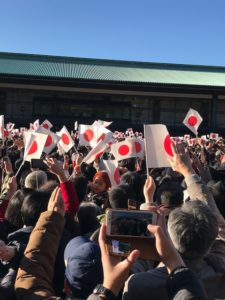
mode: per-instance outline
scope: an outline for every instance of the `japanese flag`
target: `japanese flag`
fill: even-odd
[[[146,159],[146,163],[148,168],[156,168],[169,167],[170,165],[168,158],[173,156],[173,152],[172,152],[170,136],[167,129],[165,125],[159,124],[154,124],[152,125],[144,125],[145,143]]]
[[[202,135],[201,138],[202,139],[206,141],[207,140],[207,136],[206,135]]]
[[[119,163],[115,160],[103,160],[102,162],[102,166],[104,170],[106,170],[109,176],[111,184],[112,187],[116,186],[120,184],[120,174],[118,164]]]
[[[11,132],[5,129],[4,132],[4,137],[7,138],[11,138]]]
[[[30,123],[30,130],[34,131],[38,129],[39,127],[39,119],[38,119],[33,123],[34,124]]]
[[[47,139],[47,135],[41,133],[33,132],[28,132],[27,134],[26,132],[25,145],[24,160],[29,161],[32,159],[39,159],[41,156]]]
[[[186,126],[196,135],[198,134],[198,130],[199,126],[202,122],[203,120],[199,113],[195,110],[190,108],[184,120],[183,119],[183,124]]]
[[[0,115],[0,138],[3,139],[4,139],[4,115]]]
[[[83,160],[82,162],[84,162],[88,164],[92,163],[95,159],[101,156],[105,151],[108,146],[104,141],[100,141],[87,155]]]
[[[98,128],[97,135],[97,144],[100,141],[105,141],[103,142],[107,143],[112,139],[113,135],[113,133],[109,130],[103,126],[101,126]]]
[[[13,129],[15,125],[16,124],[10,122],[6,124],[6,127],[7,131],[11,132]]]
[[[35,132],[46,134],[47,136],[46,142],[43,150],[44,153],[49,154],[55,147],[60,139],[60,137],[53,132],[50,132],[52,131],[46,129],[41,126],[37,129],[37,131]]]
[[[219,134],[217,133],[210,133],[210,134],[209,138],[215,140],[217,140],[219,138]]]
[[[20,127],[19,132],[23,134],[23,133],[28,131],[29,130],[25,127]]]
[[[113,123],[111,122],[109,122],[101,120],[97,120],[91,125],[93,126],[97,125],[98,126],[102,126],[107,127],[111,124]]]
[[[80,124],[79,127],[79,145],[84,146],[89,146],[94,147],[97,143],[97,134],[96,136],[97,130],[97,126],[88,125]]]
[[[46,119],[41,125],[42,127],[48,130],[50,130],[53,126],[51,122]]]
[[[59,133],[60,138],[61,138],[58,143],[59,146],[60,144],[60,149],[61,147],[66,154],[73,146],[74,148],[74,142],[67,129],[64,125],[63,127]]]
[[[115,143],[111,145],[111,152],[114,156],[117,161],[133,157],[143,157],[144,153],[144,144],[142,140],[135,138],[127,138],[127,139],[121,142]]]
[[[185,140],[187,140],[191,138],[192,137],[188,134],[185,134],[183,138]]]

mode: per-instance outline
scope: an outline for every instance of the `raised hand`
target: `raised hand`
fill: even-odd
[[[106,244],[106,226],[107,225],[103,224],[100,230],[99,239],[99,243],[101,251],[102,257],[102,261],[104,277],[103,286],[111,290],[115,296],[117,296],[122,288],[125,282],[129,275],[129,272],[133,264],[137,259],[141,253],[137,250],[133,250],[130,254],[125,260],[121,261],[120,257],[111,256],[107,253],[105,242]]]
[[[152,176],[148,176],[145,182],[144,189],[143,187],[143,191],[145,198],[145,202],[148,203],[153,203],[153,199],[156,188],[156,186],[154,180]]]
[[[49,200],[48,206],[47,210],[50,211],[54,211],[58,213],[62,216],[66,215],[65,214],[65,209],[64,202],[62,197],[61,190],[59,187],[56,187],[53,191]]]
[[[180,173],[185,177],[190,175],[195,174],[195,172],[192,166],[192,163],[190,158],[183,145],[184,144],[176,144],[173,142],[172,141],[171,145],[173,153],[173,157],[170,157],[169,159],[172,169]]]

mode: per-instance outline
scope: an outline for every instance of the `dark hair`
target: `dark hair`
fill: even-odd
[[[32,190],[30,189],[25,188],[23,189],[17,190],[16,192],[10,200],[7,208],[5,214],[5,219],[18,229],[22,228],[23,226],[23,222],[21,212],[21,208],[25,197],[31,193],[32,193]]]
[[[135,172],[127,172],[121,176],[121,184],[128,184],[133,191],[134,193],[132,198],[137,201],[141,203],[145,202],[144,201],[143,186],[144,188],[144,181],[143,177],[139,174]]]
[[[96,172],[97,172],[95,168],[92,166],[85,163],[82,163],[81,166],[81,170],[82,174],[87,180],[88,181],[93,181],[93,178]]]
[[[156,200],[157,204],[163,204],[168,205],[179,206],[183,204],[183,191],[181,187],[178,183],[171,181],[173,180],[168,180],[170,181],[163,182],[159,187],[156,192]]]
[[[217,219],[211,211],[209,207],[201,201],[197,200],[184,203],[181,207],[171,211],[169,216],[168,223],[168,230],[171,238],[175,247],[179,252],[183,258],[191,259],[202,258],[207,252],[214,241],[218,233],[218,226]]]
[[[37,191],[33,190],[30,194],[26,196],[23,202],[21,210],[22,217],[23,221],[26,226],[35,226],[35,225],[38,220],[41,213],[47,209],[49,198],[49,194],[45,192],[41,191]]]
[[[49,194],[49,198],[54,189],[58,186],[58,182],[54,180],[50,180],[48,181],[37,190],[40,191],[45,192]]]
[[[87,187],[88,183],[87,179],[83,176],[78,176],[74,178],[74,184],[75,188],[78,198],[79,202],[81,202],[85,200],[86,199],[87,191]]]
[[[97,218],[97,215],[101,214],[101,210],[96,204],[89,202],[82,202],[77,213],[77,218],[79,222],[81,233],[83,235],[87,234],[88,233],[93,232],[100,227],[100,224]]]
[[[119,166],[121,167],[125,167],[126,168],[130,171],[132,172],[135,171],[136,159],[137,158],[134,157],[130,158],[124,159],[119,162]]]
[[[126,184],[122,184],[120,185],[112,188],[109,192],[109,200],[111,208],[115,209],[118,208],[127,209],[128,207],[128,199],[132,199],[133,197],[133,192],[131,188]]]

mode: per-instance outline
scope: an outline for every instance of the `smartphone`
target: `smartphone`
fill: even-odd
[[[47,166],[43,161],[42,159],[31,159],[31,168],[34,169],[39,169],[45,171],[47,170]]]
[[[148,231],[147,226],[150,224],[156,224],[157,214],[153,212],[147,211],[143,211],[115,210],[110,209],[106,213],[106,234],[111,237],[126,237],[147,238],[152,237],[152,234]]]

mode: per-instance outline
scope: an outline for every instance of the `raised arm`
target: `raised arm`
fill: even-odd
[[[18,271],[15,287],[17,299],[60,299],[55,297],[52,285],[54,270],[54,265],[59,243],[64,226],[65,221],[64,218],[64,204],[61,195],[60,189],[56,188],[53,192],[49,201],[48,209],[46,212],[42,213],[33,231],[32,232]]]

